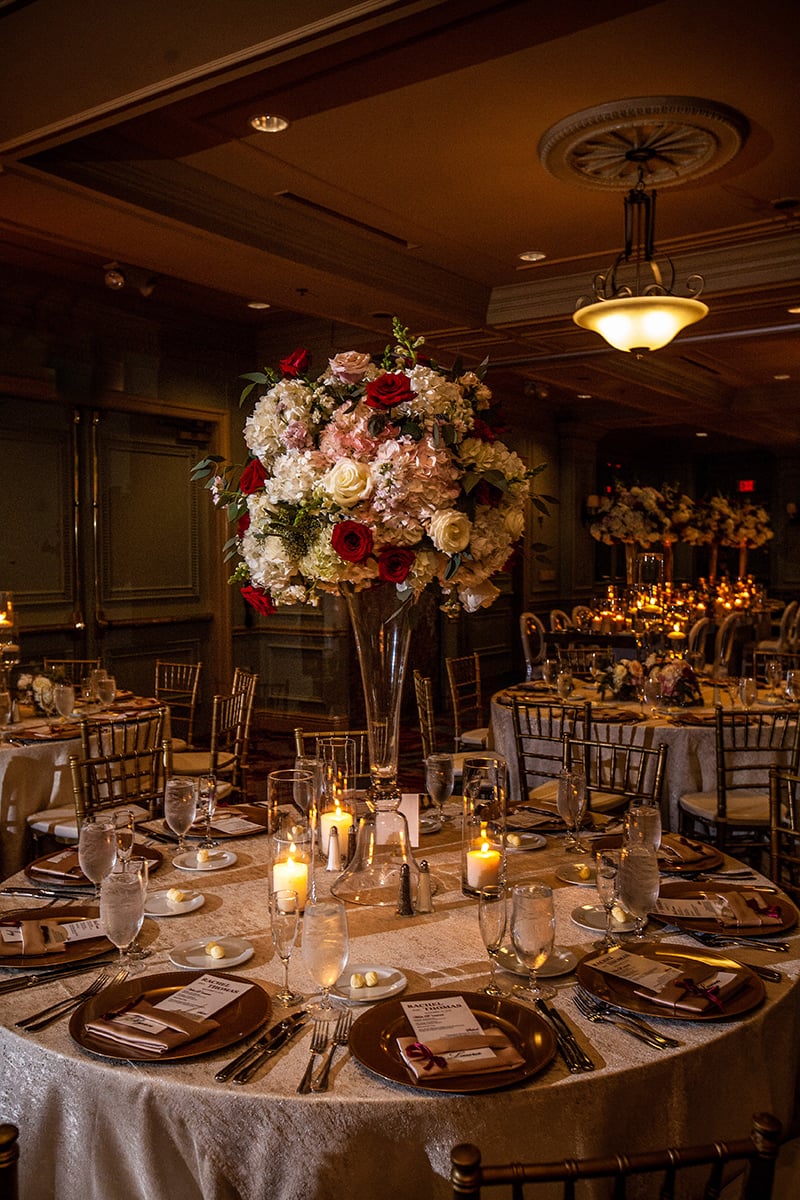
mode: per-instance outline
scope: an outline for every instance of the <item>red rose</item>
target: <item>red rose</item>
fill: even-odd
[[[492,443],[496,440],[496,435],[495,431],[489,424],[479,417],[475,417],[471,433],[475,437],[485,442]]]
[[[250,460],[247,466],[242,473],[239,483],[239,489],[243,494],[248,495],[256,492],[262,488],[267,477],[267,473],[263,465],[259,460],[254,458]]]
[[[279,366],[282,373],[285,377],[292,378],[297,378],[306,371],[310,364],[311,360],[310,352],[306,349],[298,348],[289,355],[279,361]]]
[[[249,528],[250,524],[250,513],[245,513],[237,519],[237,535],[242,538]]]
[[[503,498],[503,492],[485,479],[481,479],[474,488],[472,494],[477,503],[493,508],[498,507]]]
[[[416,394],[412,389],[407,376],[400,374],[386,373],[367,383],[366,392],[366,404],[373,409],[381,411],[389,409],[400,403],[410,401]]]
[[[241,588],[241,593],[246,602],[258,612],[267,615],[273,614],[276,610],[274,603],[268,593],[262,588],[250,585]]]
[[[415,555],[412,550],[402,547],[385,547],[378,556],[379,579],[394,583],[402,583],[407,577],[415,559]]]
[[[348,519],[340,522],[334,527],[331,538],[331,546],[344,561],[356,563],[361,562],[371,554],[373,546],[373,538],[371,530],[363,524]]]

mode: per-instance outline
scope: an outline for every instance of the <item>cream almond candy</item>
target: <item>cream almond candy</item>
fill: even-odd
[[[379,977],[377,972],[373,971],[367,971],[364,976],[364,980],[367,987],[370,988],[377,986],[379,982]]]
[[[196,855],[197,863],[199,864],[208,862],[210,857],[209,850],[205,848],[201,848],[197,850]]]
[[[632,919],[631,915],[620,905],[616,904],[612,908],[612,917],[620,924],[628,922]]]
[[[507,834],[507,845],[514,847],[519,847],[522,843],[521,836],[517,833],[512,833]]]
[[[187,898],[187,893],[176,887],[168,889],[167,896],[167,900],[170,905],[177,905],[183,903]]]
[[[356,973],[351,974],[350,981],[350,987],[353,989],[360,989],[364,987],[366,983],[365,976],[361,973],[356,972]]]
[[[210,942],[205,947],[205,954],[214,959],[221,959],[225,957],[226,953],[225,948],[221,945],[215,942]]]
[[[581,880],[588,880],[591,875],[591,869],[585,864],[576,864],[576,868],[578,876]]]

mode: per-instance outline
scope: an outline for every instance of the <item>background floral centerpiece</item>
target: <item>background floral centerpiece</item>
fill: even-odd
[[[255,391],[256,403],[244,426],[244,438],[252,458],[242,471],[212,456],[197,464],[193,478],[205,480],[217,505],[225,505],[238,528],[227,549],[242,558],[233,576],[248,603],[265,613],[278,604],[317,604],[320,592],[341,593],[345,587],[362,590],[382,581],[418,593],[436,580],[450,601],[471,612],[491,604],[499,593],[490,578],[504,567],[524,530],[530,479],[543,468],[531,470],[495,435],[496,416],[482,370],[445,372],[419,356],[422,338],[413,339],[395,319],[393,330],[396,342],[379,363],[357,350],[337,354],[317,378],[308,374],[309,354],[299,349],[280,363],[280,370],[247,374],[243,400]]]
[[[620,701],[633,700],[639,698],[645,675],[643,665],[637,660],[622,659],[606,663],[597,681],[598,691],[601,699],[605,699],[607,694]]]
[[[667,706],[686,707],[702,704],[703,701],[697,676],[691,666],[683,660],[677,659],[654,663],[648,659],[649,678],[659,681],[661,699]]]
[[[598,515],[590,526],[590,533],[596,539],[610,545],[621,543],[632,543],[641,547],[647,547],[662,541],[671,524],[664,508],[664,496],[654,487],[627,486],[617,482],[611,495],[605,496],[601,499]]]

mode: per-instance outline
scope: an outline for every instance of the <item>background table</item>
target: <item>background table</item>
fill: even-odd
[[[767,985],[767,1003],[739,1020],[706,1023],[664,1022],[683,1044],[675,1051],[659,1052],[608,1026],[591,1025],[578,1016],[569,996],[573,976],[560,981],[556,1005],[569,1019],[599,1068],[591,1074],[570,1076],[558,1057],[540,1077],[506,1091],[467,1096],[432,1095],[380,1079],[342,1051],[336,1055],[329,1094],[298,1097],[295,1089],[308,1057],[307,1031],[243,1088],[214,1082],[214,1073],[235,1051],[175,1064],[112,1062],[93,1057],[71,1042],[65,1020],[31,1036],[13,1029],[13,1020],[83,986],[78,979],[0,998],[0,1117],[21,1126],[21,1200],[56,1194],[60,1200],[128,1200],[132,1197],[173,1196],[188,1200],[352,1200],[352,1196],[404,1200],[410,1195],[447,1200],[450,1146],[462,1140],[476,1140],[493,1158],[542,1158],[641,1150],[668,1142],[747,1134],[752,1112],[764,1108],[787,1120],[791,1112],[800,1047],[796,1014],[800,987],[800,936],[793,932],[791,955],[742,954],[785,970],[786,982]],[[478,930],[476,902],[460,894],[458,844],[451,830],[425,839],[418,855],[427,857],[439,889],[431,916],[400,919],[392,910],[348,906],[352,962],[398,967],[408,976],[408,993],[438,988],[473,990],[487,982],[488,964]],[[251,938],[256,955],[235,974],[262,981],[273,995],[282,977],[268,932],[265,836],[227,842],[239,856],[233,868],[200,876],[175,870],[168,861],[152,878],[151,887],[200,886],[206,905],[192,915],[145,923],[155,953],[146,963],[147,974],[170,969],[167,950],[184,940],[234,934]],[[582,955],[596,938],[569,919],[575,906],[595,897],[594,890],[559,884],[553,872],[568,859],[558,837],[548,837],[546,849],[509,855],[510,876],[544,879],[556,887],[557,943]],[[311,991],[299,948],[292,959],[291,980],[300,990]],[[26,905],[26,901],[0,895],[3,910]]]

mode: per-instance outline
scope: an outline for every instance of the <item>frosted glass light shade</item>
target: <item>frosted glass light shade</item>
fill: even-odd
[[[668,295],[645,295],[600,301],[580,308],[572,316],[576,324],[599,334],[613,347],[626,352],[641,353],[648,350],[657,350],[668,344],[681,330],[705,317],[709,308],[699,300]]]

